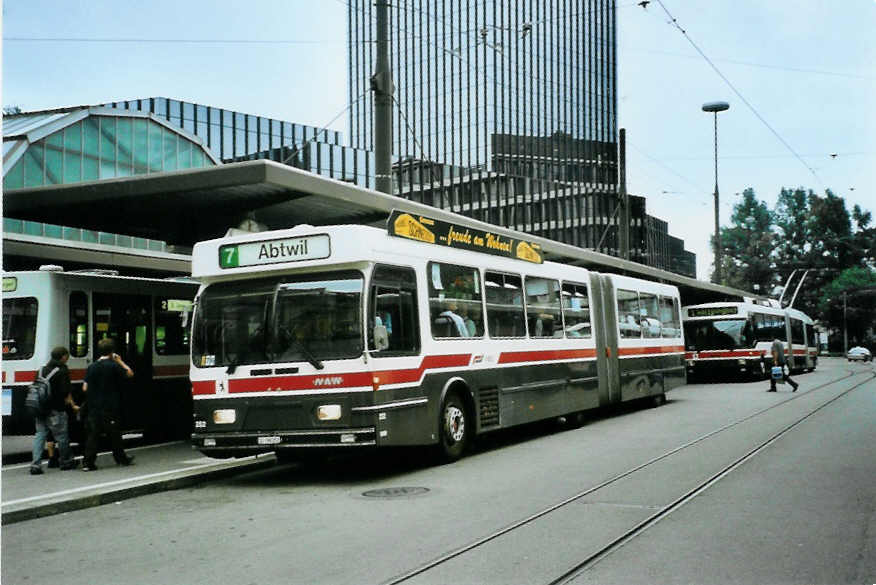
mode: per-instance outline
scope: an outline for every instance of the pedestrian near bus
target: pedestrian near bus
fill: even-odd
[[[778,339],[775,339],[772,345],[772,355],[774,367],[777,366],[782,368],[782,374],[783,380],[792,386],[792,392],[796,392],[799,384],[792,380],[788,374],[788,369],[786,360],[784,343]],[[768,392],[776,392],[776,379],[771,376],[770,377],[771,386]]]
[[[83,471],[93,471],[97,469],[96,460],[99,436],[105,432],[110,439],[113,457],[118,465],[126,466],[131,464],[134,458],[126,454],[123,447],[121,431],[122,388],[126,378],[132,378],[134,373],[118,354],[114,353],[116,343],[110,338],[103,338],[98,343],[100,358],[91,364],[86,371],[83,387],[86,397],[87,410],[86,425],[87,436],[84,456]]]
[[[49,377],[50,396],[49,401],[50,411],[44,416],[36,416],[35,421],[36,432],[34,437],[30,470],[30,474],[39,475],[43,473],[41,461],[43,451],[47,437],[51,433],[59,453],[59,469],[64,470],[69,470],[76,467],[76,463],[73,459],[69,443],[67,409],[67,404],[76,412],[79,408],[73,401],[72,397],[69,370],[66,364],[69,358],[69,352],[65,347],[59,346],[52,349],[50,361],[42,368],[40,374],[44,377]]]

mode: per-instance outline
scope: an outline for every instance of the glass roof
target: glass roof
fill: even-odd
[[[6,115],[4,116],[2,126],[4,142],[11,138],[22,137],[32,131],[66,116],[71,112],[54,112],[52,113],[41,113]]]

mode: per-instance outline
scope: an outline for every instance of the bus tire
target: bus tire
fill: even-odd
[[[456,391],[449,391],[446,396],[440,410],[438,456],[442,462],[449,463],[458,460],[469,446],[474,421],[469,417],[469,413],[464,402]]]
[[[665,393],[661,393],[653,396],[651,400],[652,407],[656,408],[661,406],[666,403],[666,397]]]

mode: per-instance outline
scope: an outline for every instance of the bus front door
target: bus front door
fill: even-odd
[[[152,375],[151,305],[150,297],[142,295],[95,293],[93,296],[94,354],[98,358],[97,344],[101,339],[109,337],[115,341],[116,351],[133,370],[135,376],[125,384],[122,391],[122,423],[124,431],[143,431],[148,424],[150,413],[154,411],[150,403]]]

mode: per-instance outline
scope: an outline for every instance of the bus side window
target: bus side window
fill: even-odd
[[[679,308],[677,299],[660,296],[660,313],[659,317],[662,325],[661,334],[662,338],[676,338],[681,336],[681,329]]]
[[[808,347],[817,347],[817,343],[815,333],[814,326],[810,324],[806,324],[805,327]]]
[[[526,277],[525,283],[526,301],[526,310],[530,337],[563,337],[563,327],[561,313],[559,282],[557,280],[538,277]]]
[[[586,285],[564,282],[562,289],[562,303],[566,336],[570,338],[590,338],[592,334],[588,293]]]
[[[432,336],[437,339],[447,338],[482,337],[484,330],[482,311],[482,297],[479,272],[476,268],[431,262],[427,266],[427,277],[429,293],[429,313]]]
[[[490,328],[489,332],[491,337],[526,337],[526,331],[523,300],[523,289],[521,276],[491,272],[485,272],[485,298],[487,306],[487,320]]]
[[[415,275],[413,269],[388,266],[377,266],[372,277],[371,298],[371,312],[369,332],[369,349],[376,351],[373,335],[373,326],[378,325],[385,327],[389,346],[376,355],[381,356],[419,353],[420,345],[417,305],[417,295]]]
[[[792,344],[802,345],[805,343],[804,334],[804,325],[802,321],[793,317],[791,320]]]
[[[70,293],[69,302],[69,347],[70,357],[77,358],[85,357],[88,352],[89,343],[88,336],[88,298],[86,293],[81,291],[75,291]]]
[[[656,295],[643,292],[639,293],[640,303],[640,322],[642,333],[645,338],[659,338],[661,335],[661,321],[659,318],[658,299]]]
[[[627,339],[637,339],[641,337],[641,328],[639,322],[640,315],[638,293],[633,291],[618,289],[617,294],[618,325],[620,337]]]

